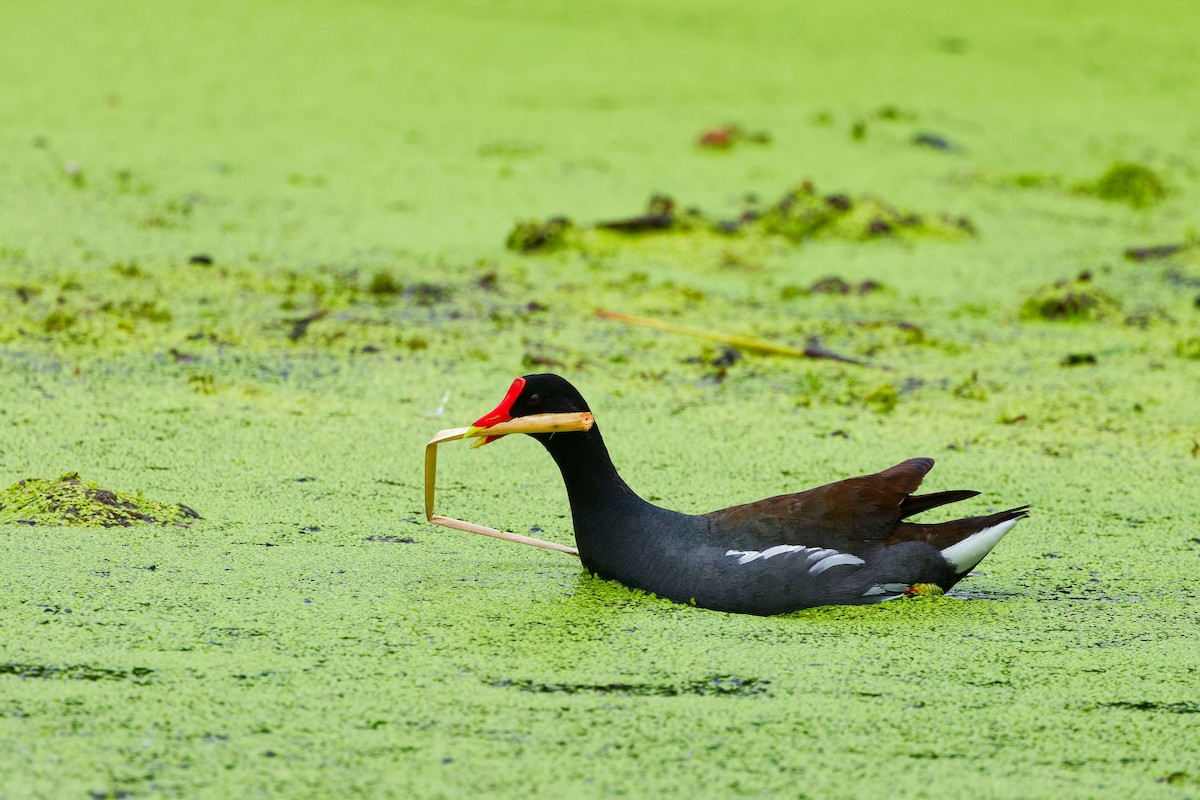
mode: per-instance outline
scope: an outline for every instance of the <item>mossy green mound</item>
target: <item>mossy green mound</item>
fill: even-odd
[[[974,225],[966,218],[942,214],[925,214],[899,209],[875,195],[819,194],[811,182],[806,181],[786,194],[761,214],[749,210],[742,215],[742,227],[769,235],[777,235],[797,244],[810,239],[833,239],[849,241],[866,241],[883,238],[910,238],[929,237],[949,239],[966,239],[975,235]]]
[[[1162,178],[1153,170],[1141,164],[1125,162],[1113,163],[1096,181],[1077,184],[1075,188],[1077,193],[1090,195],[1109,202],[1126,203],[1135,208],[1147,208],[1163,201],[1168,196],[1168,189]]]
[[[183,504],[167,505],[144,498],[140,493],[134,496],[118,493],[81,480],[77,473],[67,473],[55,479],[30,478],[21,481],[0,492],[0,524],[11,523],[38,525],[85,527],[127,527],[138,524],[176,525],[186,527],[199,517],[198,513]]]
[[[1112,203],[1124,203],[1135,209],[1146,209],[1157,206],[1169,198],[1172,189],[1159,172],[1146,165],[1134,162],[1118,161],[1113,163],[1095,179],[1074,179],[1058,173],[1050,172],[1026,171],[994,177],[981,176],[982,182],[999,187],[1009,187],[1022,190],[1034,190],[1055,191],[1093,198]]]
[[[1091,285],[1090,279],[1078,278],[1072,281],[1061,281],[1037,291],[1025,300],[1021,308],[1021,316],[1026,319],[1056,321],[1093,322],[1114,316],[1121,309],[1121,303],[1116,297]]]
[[[1200,360],[1200,337],[1192,337],[1179,340],[1176,344],[1176,353],[1179,357],[1191,360]]]
[[[542,252],[551,252],[568,246],[576,240],[578,229],[570,220],[564,217],[553,217],[544,221],[534,220],[527,220],[519,222],[508,235],[505,244],[508,249],[519,253]]]
[[[603,242],[614,235],[625,239],[653,234],[688,235],[719,248],[731,237],[770,239],[779,238],[796,245],[812,240],[834,240],[861,242],[887,238],[904,239],[922,238],[963,239],[977,235],[973,224],[966,217],[901,210],[873,194],[820,194],[812,182],[806,180],[773,203],[764,206],[751,196],[737,213],[725,216],[711,214],[694,207],[681,210],[670,196],[654,195],[643,214],[581,226],[562,216],[519,222],[508,235],[505,247],[519,253],[543,253],[572,248],[585,252],[603,249]]]

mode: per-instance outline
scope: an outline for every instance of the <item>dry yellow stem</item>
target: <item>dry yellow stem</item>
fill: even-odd
[[[521,433],[551,433],[589,430],[594,424],[594,417],[589,413],[568,413],[564,414],[543,414],[517,418],[488,427],[479,429],[472,427],[446,429],[436,433],[427,444],[425,452],[425,511],[427,520],[433,523],[458,530],[497,538],[512,542],[578,555],[576,548],[501,530],[433,513],[435,494],[437,455],[437,445],[449,441]]]
[[[752,351],[796,357],[811,357],[810,353],[803,349],[773,343],[744,336],[687,327],[656,319],[624,314],[596,309],[596,315],[603,318],[711,340]]]

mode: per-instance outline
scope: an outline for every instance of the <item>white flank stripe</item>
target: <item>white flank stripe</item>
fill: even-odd
[[[910,588],[909,584],[891,583],[885,583],[887,584],[875,585],[862,594],[863,597],[880,597],[878,602],[883,602],[892,600],[904,596],[904,592]],[[900,593],[887,594],[890,592],[898,592]],[[879,595],[888,595],[882,597]]]
[[[760,559],[767,560],[777,555],[793,552],[805,551],[811,549],[800,545],[776,545],[764,551],[748,551],[728,550],[725,555],[739,557],[738,564],[743,565]]]
[[[1018,520],[1012,519],[984,529],[953,545],[941,551],[942,556],[947,559],[959,574],[967,572],[979,563]]]
[[[805,563],[809,564],[808,571],[810,575],[817,575],[832,567],[843,565],[860,565],[865,563],[861,558],[831,549],[807,547],[799,545],[777,545],[762,551],[751,551],[727,550],[725,556],[738,557],[738,565],[745,565],[761,559],[765,561],[775,556],[787,553],[808,553]]]
[[[727,551],[725,555],[728,556],[740,557],[738,563],[741,564],[746,564],[758,558],[761,554],[757,551],[739,551],[731,549]]]
[[[816,575],[832,567],[843,565],[861,565],[865,563],[863,559],[853,555],[844,553],[837,553],[821,560],[810,568],[809,575]]]
[[[780,554],[790,552],[794,552],[807,549],[803,546],[783,545],[776,545],[762,552],[762,558],[765,560]]]
[[[836,553],[837,551],[829,549],[817,549],[807,557],[807,563],[811,564],[819,560]]]

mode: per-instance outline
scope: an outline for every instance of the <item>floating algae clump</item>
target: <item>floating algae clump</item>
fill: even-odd
[[[573,242],[576,232],[574,224],[566,217],[555,217],[542,222],[531,220],[518,223],[507,237],[506,247],[510,250],[522,253],[537,252],[547,252],[564,248]]]
[[[1158,172],[1144,165],[1130,162],[1113,162],[1107,170],[1093,180],[1072,180],[1059,174],[1030,172],[1005,175],[992,178],[984,176],[983,181],[992,185],[1002,187],[1012,187],[1024,190],[1047,190],[1072,193],[1114,203],[1124,203],[1136,209],[1145,209],[1158,204],[1167,198],[1172,190]],[[1142,260],[1134,256],[1129,256],[1135,260]]]
[[[56,479],[28,478],[0,491],[0,523],[18,523],[32,525],[65,525],[81,527],[126,527],[141,523],[187,527],[200,516],[194,510],[182,504],[168,505],[155,502],[138,495],[134,496],[121,494],[81,481],[77,473],[68,473]]]
[[[829,238],[858,241],[890,237],[907,237],[925,235],[952,239],[975,236],[975,228],[966,217],[952,217],[944,214],[926,215],[898,210],[879,198],[868,194],[853,196],[841,194],[819,195],[812,183],[806,181],[788,193],[759,216],[745,215],[743,219],[756,224],[763,234],[781,236],[795,243],[817,238]]]
[[[696,207],[681,211],[673,199],[665,195],[653,195],[645,212],[639,215],[577,227],[564,217],[518,223],[506,240],[507,249],[522,253],[549,252],[569,247],[585,250],[601,236],[614,234],[622,238],[656,235],[690,235],[717,244],[732,236],[780,237],[798,245],[811,239],[837,239],[860,242],[885,238],[913,238],[926,236],[952,240],[973,237],[977,233],[969,219],[942,214],[922,214],[899,210],[873,195],[819,194],[811,181],[805,181],[773,204],[763,208],[754,200],[732,218],[709,215]]]
[[[1190,337],[1176,342],[1176,353],[1179,357],[1192,360],[1200,360],[1200,337]]]
[[[1110,294],[1089,285],[1089,279],[1081,278],[1071,281],[1061,281],[1039,291],[1026,299],[1021,307],[1021,316],[1026,319],[1057,321],[1091,322],[1112,316],[1120,309],[1120,302]]]
[[[1080,194],[1090,195],[1109,202],[1124,202],[1135,208],[1147,208],[1164,200],[1168,193],[1166,185],[1156,172],[1140,164],[1121,162],[1112,164],[1109,169],[1093,182],[1080,183],[1075,186],[1075,191]]]

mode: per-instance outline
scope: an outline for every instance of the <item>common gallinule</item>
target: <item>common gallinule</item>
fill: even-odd
[[[923,511],[976,496],[978,491],[961,490],[912,495],[935,462],[929,458],[913,458],[880,472],[696,516],[669,510],[642,500],[617,474],[597,425],[585,432],[529,433],[546,447],[561,471],[568,494],[580,559],[589,572],[674,601],[727,612],[770,615],[821,605],[874,603],[899,597],[921,584],[934,584],[947,591],[979,563],[1016,522],[1027,515],[1028,506],[935,524],[910,523],[904,520]],[[536,414],[591,411],[583,397],[566,379],[554,374],[535,374],[516,379],[498,407],[474,423],[473,434],[510,419]]]

